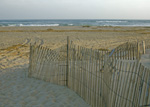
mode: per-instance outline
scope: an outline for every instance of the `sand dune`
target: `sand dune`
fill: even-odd
[[[32,78],[28,78],[27,76],[29,52],[29,44],[36,42],[42,45],[47,46],[53,49],[59,47],[64,44],[66,44],[66,37],[70,35],[70,39],[76,44],[88,48],[98,49],[105,48],[112,49],[119,45],[128,41],[133,41],[137,40],[150,39],[149,28],[145,28],[131,27],[133,28],[123,27],[83,27],[79,27],[0,27],[0,107],[82,107],[88,107],[89,105],[84,102],[77,94],[66,87],[56,85],[46,82]],[[90,31],[95,29],[98,31]]]

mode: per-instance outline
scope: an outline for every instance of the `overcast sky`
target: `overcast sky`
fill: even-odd
[[[0,0],[0,19],[150,19],[150,0]]]

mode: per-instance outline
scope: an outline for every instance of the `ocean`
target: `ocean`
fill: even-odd
[[[59,20],[61,19],[54,20],[50,19],[48,20],[44,19],[43,21],[43,19],[39,20],[35,20],[31,19],[33,20],[0,20],[0,26],[4,27],[9,26],[148,26],[149,28],[150,24],[150,20],[122,20],[114,19],[116,20],[112,19],[85,19],[87,20],[83,19],[78,19],[74,20],[70,19],[65,19]]]

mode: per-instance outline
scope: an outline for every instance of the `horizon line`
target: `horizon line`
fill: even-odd
[[[113,19],[109,18],[111,19],[108,18],[104,19],[93,18],[93,19],[92,18],[88,19],[83,19],[85,18],[81,19],[78,18],[74,19],[62,19],[64,18],[60,19],[50,19],[46,18],[48,19],[42,18],[44,19],[40,18],[42,19],[19,19],[15,18],[17,19],[0,19],[1,20],[146,20],[150,20],[150,19],[119,19],[115,18],[117,19],[111,18]]]

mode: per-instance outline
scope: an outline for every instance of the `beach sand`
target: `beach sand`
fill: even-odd
[[[54,49],[61,46],[61,45],[66,44],[66,39],[68,35],[73,42],[73,43],[79,45],[83,47],[97,49],[102,49],[106,48],[110,50],[125,42],[141,40],[150,39],[150,27],[104,27],[94,26],[90,27],[76,26],[67,26],[65,27],[0,27],[0,107],[30,107],[34,106],[39,107],[79,107],[88,107],[89,105],[84,102],[81,97],[80,97],[74,92],[66,87],[53,84],[32,78],[28,78],[27,75],[29,59],[29,44],[36,42],[44,46],[48,46],[49,48]]]

